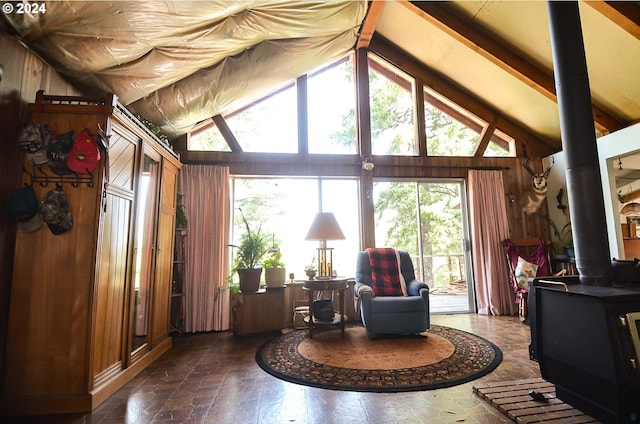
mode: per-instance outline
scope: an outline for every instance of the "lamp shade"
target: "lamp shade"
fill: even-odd
[[[316,216],[304,240],[343,240],[345,237],[333,213],[329,212],[319,212]]]

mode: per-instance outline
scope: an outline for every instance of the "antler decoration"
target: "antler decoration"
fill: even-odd
[[[547,178],[555,162],[553,159],[552,162],[541,174],[536,174],[529,165],[529,159],[527,159],[523,165],[523,166],[531,176],[533,185],[532,189],[527,190],[523,192],[519,202],[523,212],[529,215],[534,214],[540,207],[546,196],[547,188]]]

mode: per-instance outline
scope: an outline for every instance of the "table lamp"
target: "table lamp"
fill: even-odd
[[[320,247],[317,248],[318,252],[318,273],[317,277],[321,279],[329,279],[333,277],[332,262],[332,252],[333,248],[327,248],[326,243],[327,240],[344,240],[345,237],[333,213],[329,212],[319,212],[316,216],[304,240],[320,240]]]

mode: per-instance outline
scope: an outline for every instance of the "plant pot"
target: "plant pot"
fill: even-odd
[[[574,247],[572,246],[566,246],[564,247],[565,253],[569,258],[574,258],[575,256]]]
[[[238,269],[239,283],[241,293],[252,293],[257,292],[260,288],[260,280],[262,272],[262,268],[255,268],[251,269]]]
[[[265,283],[267,288],[271,288],[284,287],[285,282],[286,278],[286,269],[283,267],[276,268],[265,268]]]

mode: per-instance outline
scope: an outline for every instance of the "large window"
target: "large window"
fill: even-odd
[[[417,139],[415,122],[418,109],[414,94],[417,88],[424,91],[424,118],[427,154],[431,156],[515,156],[515,139],[496,128],[488,142],[481,145],[481,136],[489,124],[427,86],[416,88],[416,79],[374,54],[369,53],[368,58],[372,153],[376,155],[414,156],[419,154],[420,148],[425,141]],[[358,154],[356,123],[356,97],[353,52],[329,65],[308,74],[306,86],[307,93],[307,128],[308,152],[314,154]],[[298,153],[298,85],[292,80],[288,85],[224,118],[243,151],[252,152]],[[189,140],[189,150],[230,151],[229,147],[214,124],[194,131]]]
[[[480,133],[487,124],[483,121],[461,109],[447,99],[430,90],[425,87],[424,97],[426,137],[427,141],[427,154],[433,156],[473,156],[480,140]]]
[[[241,112],[227,118],[227,123],[244,152],[263,152],[296,153],[298,148],[297,137],[297,97],[295,83],[254,104]]]
[[[423,87],[424,91],[424,101],[427,150],[429,156],[475,156],[480,146],[480,135],[488,125],[488,123],[455,104],[448,99],[427,87]],[[482,155],[484,156],[515,156],[514,139],[496,128]]]
[[[328,241],[327,246],[333,248],[333,268],[341,276],[353,276],[355,271],[355,257],[360,245],[359,224],[358,191],[357,181],[353,179],[283,178],[247,178],[235,177],[233,181],[234,213],[233,244],[237,244],[244,229],[239,210],[240,208],[254,229],[261,225],[262,232],[269,235],[270,241],[278,244],[282,253],[282,260],[286,264],[287,274],[294,273],[297,280],[305,278],[304,267],[312,262],[317,263],[317,252],[318,242],[304,240],[317,211],[333,212],[346,238],[345,240]]]
[[[232,151],[220,132],[216,125],[212,125],[191,134],[188,139],[188,149],[196,151]]]
[[[353,54],[349,56],[331,66],[309,75],[308,84],[308,129],[309,153],[353,154],[357,153],[355,118],[355,107],[356,99],[354,78]]]
[[[298,149],[297,118],[297,96],[295,84],[290,84],[244,109],[225,117],[227,124],[243,151],[250,152],[296,153]],[[218,128],[213,124],[194,132],[189,138],[188,150],[223,151],[231,150]]]
[[[418,151],[415,137],[413,88],[414,80],[403,72],[374,55],[369,54],[369,71],[372,149],[373,154],[384,155],[416,155]]]
[[[503,132],[498,129],[496,129],[493,136],[486,149],[484,153],[484,157],[516,157],[515,143],[515,139]]]

